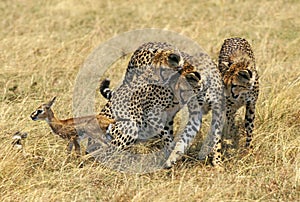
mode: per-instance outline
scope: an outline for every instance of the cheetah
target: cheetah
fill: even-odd
[[[222,46],[220,51],[219,56],[218,66],[222,76],[225,87],[226,107],[226,111],[227,133],[232,132],[235,128],[234,117],[237,110],[243,106],[247,107],[246,108],[245,121],[246,136],[246,142],[245,146],[248,147],[251,145],[253,128],[254,128],[255,108],[259,93],[259,78],[256,67],[254,55],[250,45],[246,39],[240,38],[230,38],[225,40]]]
[[[223,128],[225,103],[224,91],[220,73],[216,65],[207,54],[200,52],[195,57],[180,51],[175,48],[171,44],[159,42],[149,42],[139,47],[133,54],[128,65],[123,83],[113,92],[106,88],[109,83],[105,81],[100,90],[105,97],[110,99],[104,108],[101,113],[106,114],[111,118],[117,120],[115,128],[131,130],[128,134],[118,134],[114,144],[132,144],[138,137],[138,131],[147,134],[156,130],[155,134],[165,134],[169,142],[169,146],[172,150],[165,164],[165,168],[170,168],[186,151],[201,127],[202,120],[202,116],[212,110],[211,130],[210,134],[207,138],[207,144],[202,147],[199,155],[199,159],[208,156],[212,156],[212,164],[216,166],[221,166],[221,136]],[[189,119],[183,131],[174,143],[170,143],[173,138],[173,120],[176,114],[184,105],[187,105],[189,113]],[[166,83],[171,82],[168,86],[164,85],[163,87],[153,85],[153,78],[157,77]],[[147,123],[159,123],[158,126],[152,127],[153,131],[149,130],[145,127],[138,126],[143,122]],[[132,108],[126,106],[129,101],[129,97],[133,98],[132,102],[141,104]],[[138,96],[129,95],[136,87],[138,90]],[[144,74],[148,71],[152,72],[151,76]],[[134,117],[130,117],[130,113],[136,114]],[[145,83],[151,83],[151,88]],[[139,117],[135,119],[135,116],[140,113]],[[169,73],[175,70],[175,74]],[[152,113],[144,113],[148,110]],[[151,96],[146,97],[147,94],[151,94]],[[166,101],[167,99],[168,103],[161,103]],[[147,109],[143,108],[145,105]]]
[[[175,86],[177,81],[181,75],[181,64],[182,62],[180,56],[169,50],[164,50],[156,54],[153,60],[153,69],[144,70],[146,71],[140,74],[130,82],[124,82],[112,95],[108,95],[109,100],[100,113],[100,115],[103,115],[116,121],[116,123],[112,125],[108,133],[112,137],[111,144],[116,146],[118,150],[128,147],[134,143],[141,141],[145,141],[152,137],[157,138],[157,137],[162,138],[168,150],[171,150],[173,139],[173,132],[166,127],[168,118],[170,116],[175,116],[174,111],[179,111],[178,102],[172,92],[172,88],[176,88]],[[161,96],[165,97],[165,99],[156,99]],[[161,72],[158,75],[155,71]]]

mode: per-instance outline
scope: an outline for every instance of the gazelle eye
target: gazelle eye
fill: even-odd
[[[40,114],[44,112],[43,110],[39,109],[37,110],[37,114]]]

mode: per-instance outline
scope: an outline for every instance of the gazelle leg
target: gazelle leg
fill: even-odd
[[[75,147],[76,156],[79,157],[81,153],[80,152],[80,145],[77,138],[74,138],[73,141],[73,143]]]

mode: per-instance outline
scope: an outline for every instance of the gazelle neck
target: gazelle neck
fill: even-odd
[[[51,110],[50,109],[48,116],[45,120],[49,125],[53,131],[54,132],[56,132],[56,130],[61,128],[62,126],[61,121],[57,118],[56,117],[53,111]]]

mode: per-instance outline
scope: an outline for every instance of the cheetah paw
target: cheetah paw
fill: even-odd
[[[176,164],[176,161],[172,161],[168,159],[164,165],[164,167],[163,165],[164,169],[168,169],[172,168],[172,166]]]

